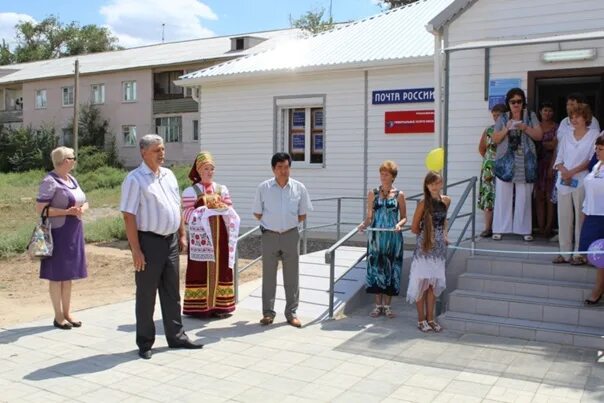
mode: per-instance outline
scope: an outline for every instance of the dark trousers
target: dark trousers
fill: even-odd
[[[282,270],[283,280],[286,298],[285,315],[289,321],[295,317],[299,302],[299,251],[298,247],[299,239],[299,235],[297,227],[281,234],[269,231],[264,231],[262,235],[262,257],[263,265],[262,288],[263,315],[273,317],[275,316],[274,306],[276,293],[278,263],[281,259],[283,268]]]
[[[179,251],[178,238],[176,234],[164,237],[153,233],[138,231],[139,239],[142,252],[145,258],[144,270],[135,272],[136,292],[136,342],[139,348],[145,350],[151,348],[155,340],[155,327],[153,317],[157,291],[159,294],[165,335],[169,345],[178,343],[186,338],[182,325],[179,286]]]

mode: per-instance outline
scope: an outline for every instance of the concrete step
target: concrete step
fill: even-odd
[[[495,241],[491,239],[482,238],[477,241],[475,255],[485,256],[519,258],[539,262],[550,262],[555,256],[558,250],[558,243],[541,239],[537,239],[533,242],[527,242],[523,241],[521,236],[517,235],[504,235],[502,241]]]
[[[584,306],[581,300],[572,300],[545,298],[504,294],[495,294],[487,292],[460,290],[458,289],[449,294],[449,300],[448,307],[449,311],[493,316],[502,318],[521,319],[542,322],[547,322],[579,326],[596,327],[604,324],[604,307],[599,306],[591,307]]]
[[[604,327],[591,327],[572,325],[568,325],[546,322],[540,322],[521,319],[504,318],[487,315],[467,313],[449,311],[439,317],[439,319],[446,329],[468,333],[475,333],[532,340],[591,348],[604,349]]]
[[[515,277],[486,274],[471,272],[467,272],[459,275],[457,285],[460,290],[487,292],[498,294],[508,294],[520,296],[536,297],[577,301],[581,301],[591,296],[591,289],[595,283],[565,281],[529,278],[519,278]]]
[[[502,276],[507,276],[519,278],[532,278],[564,281],[594,283],[597,270],[590,266],[574,266],[567,264],[551,264],[552,256],[549,262],[529,260],[520,257],[484,256],[474,256],[467,259],[467,272],[474,273],[490,274]]]

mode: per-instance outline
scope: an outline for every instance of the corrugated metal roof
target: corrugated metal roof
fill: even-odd
[[[289,41],[300,37],[300,31],[295,29],[278,30],[226,36],[152,45],[116,51],[97,53],[28,63],[0,66],[0,84],[66,76],[73,75],[75,58],[80,60],[80,73],[85,74],[107,72],[139,68],[200,62],[206,60],[235,57],[265,51],[277,45],[282,41]],[[251,48],[241,51],[231,51],[231,38],[245,36],[266,38],[267,40]],[[3,71],[16,69],[16,72],[2,75]]]
[[[454,0],[450,5],[445,8],[432,19],[428,22],[427,27],[429,31],[435,32],[439,31],[443,26],[447,24],[452,20],[460,15],[468,8],[478,0]]]
[[[278,71],[359,63],[368,63],[382,61],[426,57],[432,56],[434,52],[434,36],[425,29],[426,24],[454,0],[421,0],[415,3],[388,11],[368,18],[344,25],[306,39],[301,39],[281,44],[271,50],[229,61],[182,76],[185,86],[187,78],[201,80],[205,78],[251,73]]]

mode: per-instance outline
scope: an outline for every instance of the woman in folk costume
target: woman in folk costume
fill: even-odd
[[[188,177],[194,184],[184,190],[182,195],[183,213],[189,236],[189,241],[183,314],[202,317],[225,317],[235,310],[235,299],[233,270],[240,219],[232,206],[232,202],[227,187],[213,181],[215,165],[210,152],[201,151],[197,156]]]

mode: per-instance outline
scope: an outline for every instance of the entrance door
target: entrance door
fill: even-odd
[[[528,72],[528,95],[532,110],[537,111],[540,104],[545,101],[549,101],[554,105],[555,111],[555,119],[558,123],[567,116],[566,111],[566,98],[569,94],[577,92],[586,96],[594,114],[599,122],[603,122],[604,114],[604,68],[588,68],[584,69],[573,69]]]

